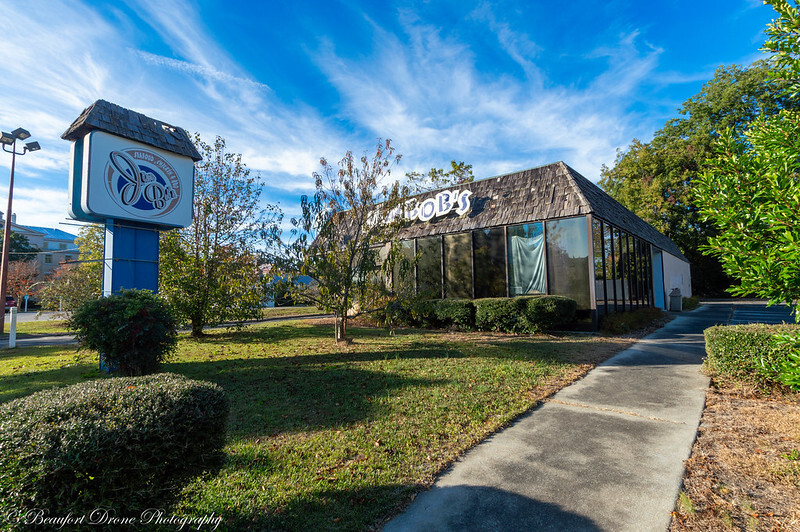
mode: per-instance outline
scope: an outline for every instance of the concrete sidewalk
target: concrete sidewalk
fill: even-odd
[[[385,531],[512,530],[551,531],[577,530],[662,531],[668,527],[684,471],[683,461],[689,457],[703,409],[708,379],[699,372],[704,352],[703,330],[711,325],[728,323],[734,315],[734,302],[705,304],[693,312],[680,315],[664,327],[591,371],[585,378],[569,386],[507,428],[472,449],[437,480],[433,488],[419,495],[409,509],[386,525]]]

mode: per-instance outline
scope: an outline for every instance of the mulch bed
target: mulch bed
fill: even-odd
[[[739,385],[715,381],[707,393],[706,406],[690,459],[686,463],[683,490],[674,511],[670,531],[713,530],[800,531],[800,393],[776,393],[765,395]]]

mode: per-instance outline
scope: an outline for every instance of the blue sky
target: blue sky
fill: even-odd
[[[288,216],[298,211],[300,194],[313,192],[312,172],[318,169],[320,156],[336,162],[349,149],[358,154],[370,151],[378,137],[391,138],[404,159],[395,174],[446,166],[452,158],[472,164],[477,179],[563,160],[595,182],[602,164],[613,165],[616,149],[626,147],[634,137],[649,140],[686,98],[695,95],[720,64],[747,64],[759,59],[764,27],[776,15],[758,0],[627,0],[554,2],[534,1],[335,1],[135,0],[125,1],[34,0],[30,2],[5,2],[0,13],[0,32],[4,44],[0,72],[0,127],[7,132],[22,125],[44,148],[18,160],[13,201],[19,224],[56,227],[76,233],[77,228],[65,224],[70,143],[59,137],[84,108],[101,98],[200,134],[209,142],[218,134],[265,180],[264,199],[279,203]],[[0,157],[0,203],[6,203],[10,154]]]

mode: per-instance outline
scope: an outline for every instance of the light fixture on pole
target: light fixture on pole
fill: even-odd
[[[15,162],[16,156],[41,149],[39,143],[34,141],[26,143],[21,152],[16,152],[16,144],[17,140],[23,141],[30,137],[30,133],[21,127],[14,130],[10,133],[3,132],[0,136],[0,142],[4,151],[12,154],[12,158],[8,196],[8,201],[3,234],[2,259],[0,261],[0,301],[2,301],[4,308],[4,312],[0,314],[0,333],[4,332],[5,314],[5,305],[7,290],[8,268],[10,245],[10,238]]]

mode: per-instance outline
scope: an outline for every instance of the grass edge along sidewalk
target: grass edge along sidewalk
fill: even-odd
[[[405,330],[392,337],[378,329],[354,329],[355,343],[342,349],[330,339],[330,326],[305,322],[276,322],[253,325],[241,331],[213,331],[203,340],[182,337],[177,355],[163,370],[221,384],[232,401],[226,464],[221,471],[193,481],[179,496],[173,510],[186,515],[222,514],[229,529],[363,529],[377,526],[408,503],[418,490],[430,484],[435,476],[463,452],[613,354],[630,345],[633,340],[592,336],[526,337],[479,333],[452,333]],[[66,355],[75,349],[29,348],[0,363],[0,390],[12,383],[17,396],[54,385],[62,385],[97,376],[94,360],[77,363]]]

